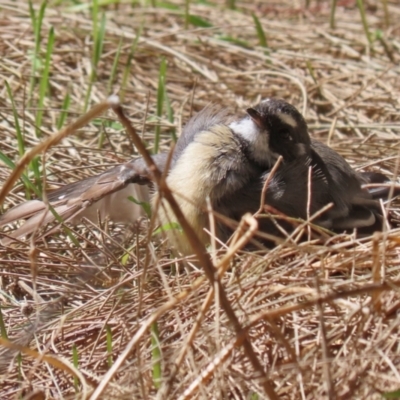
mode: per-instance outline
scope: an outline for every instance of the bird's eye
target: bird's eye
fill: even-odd
[[[284,141],[288,141],[289,142],[293,141],[293,139],[288,130],[281,130],[279,135]]]

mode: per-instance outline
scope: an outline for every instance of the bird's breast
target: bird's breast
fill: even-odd
[[[182,212],[203,242],[207,243],[209,241],[204,229],[208,224],[208,219],[206,211],[206,199],[210,198],[212,204],[227,190],[236,190],[236,186],[241,185],[240,181],[247,174],[241,170],[246,169],[247,162],[243,153],[242,144],[227,125],[216,125],[209,129],[198,133],[193,140],[184,150],[169,173],[167,179],[167,185],[172,192]],[[157,212],[159,223],[163,226],[168,226],[167,234],[172,242],[183,252],[188,254],[191,250],[184,234],[170,228],[176,225],[176,218],[166,201],[162,200]],[[153,207],[159,201],[157,192],[153,199]]]

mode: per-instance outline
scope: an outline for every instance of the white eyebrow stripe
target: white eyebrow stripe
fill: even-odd
[[[296,120],[290,115],[285,113],[279,112],[277,112],[277,116],[285,123],[290,126],[294,128],[297,128],[298,126]]]

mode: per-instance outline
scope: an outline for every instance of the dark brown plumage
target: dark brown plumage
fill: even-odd
[[[382,183],[389,180],[382,174],[376,173],[360,174],[353,170],[347,162],[336,152],[321,142],[310,138],[305,120],[295,107],[280,99],[267,99],[247,111],[261,130],[268,131],[270,138],[270,147],[272,151],[283,156],[284,161],[272,182],[279,189],[267,191],[266,203],[287,215],[305,219],[307,214],[307,186],[311,185],[310,211],[311,215],[331,202],[334,206],[314,222],[334,231],[340,231],[357,228],[364,229],[370,227],[375,230],[377,220],[381,220],[380,205],[376,200],[377,196],[362,188],[363,184],[369,181]],[[261,194],[263,182],[268,175],[267,171],[259,183],[251,182],[249,188],[245,192],[257,193]],[[309,167],[312,167],[311,182],[307,179]],[[248,210],[256,210],[256,204]],[[386,194],[381,190],[380,195]],[[242,212],[237,210],[238,215]]]

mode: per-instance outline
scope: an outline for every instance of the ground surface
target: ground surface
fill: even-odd
[[[270,397],[298,399],[334,398],[347,399],[381,398],[381,393],[400,389],[399,317],[400,295],[399,231],[394,229],[384,235],[359,241],[348,235],[333,237],[327,246],[313,243],[288,243],[269,252],[241,253],[231,258],[232,266],[222,278],[224,290],[240,323],[241,334],[236,334],[219,302],[212,297],[205,304],[210,285],[206,280],[196,281],[204,272],[179,273],[166,245],[155,239],[146,245],[145,229],[128,241],[119,227],[105,226],[103,232],[88,224],[75,229],[76,244],[65,234],[51,235],[47,240],[0,248],[0,301],[3,325],[10,340],[37,353],[16,358],[16,350],[1,348],[0,398],[19,398],[37,393],[35,398],[86,398],[97,388],[93,398],[150,398],[253,399]],[[264,97],[279,95],[303,110],[313,135],[337,149],[356,169],[381,171],[395,179],[399,150],[400,118],[400,7],[396,0],[364,3],[371,43],[367,39],[355,1],[337,1],[334,29],[329,26],[330,2],[273,2],[238,2],[234,11],[221,2],[190,4],[190,18],[185,18],[185,7],[177,2],[152,5],[111,4],[98,10],[96,32],[90,7],[72,2],[49,2],[37,42],[27,2],[2,1],[0,7],[0,60],[1,99],[0,148],[3,160],[18,161],[16,113],[27,149],[57,130],[62,116],[66,115],[65,125],[84,113],[87,100],[91,107],[113,93],[119,93],[130,118],[151,149],[157,124],[161,127],[161,147],[168,148],[175,130],[178,134],[191,113],[211,102],[227,105],[240,111]],[[112,112],[108,112],[45,153],[47,185],[51,188],[103,170],[136,154]],[[101,17],[105,11],[104,35],[92,87],[89,91],[94,55],[93,36],[101,37]],[[166,59],[165,104],[162,112],[157,111],[161,62]],[[8,195],[3,208],[22,202],[27,193],[19,182]],[[243,344],[245,333],[265,374],[251,364]],[[45,75],[48,40],[52,27],[56,38],[49,65],[49,80]],[[4,183],[11,170],[2,163],[0,181]],[[257,31],[253,13],[261,24],[266,41]],[[395,204],[391,206],[394,217],[399,211]],[[34,4],[37,20],[40,4]],[[9,83],[12,100],[4,83]],[[27,172],[33,182],[35,173]]]

